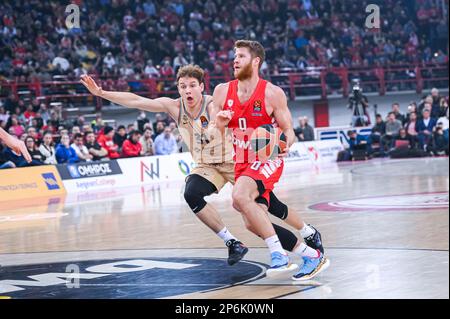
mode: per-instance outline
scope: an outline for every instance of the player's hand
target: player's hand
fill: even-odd
[[[89,92],[95,96],[101,96],[103,92],[101,87],[99,87],[92,77],[88,75],[82,75],[80,81],[89,91]]]
[[[229,110],[222,110],[217,113],[215,123],[216,127],[221,128],[222,128],[226,127],[231,120],[234,114],[235,113]]]
[[[5,141],[6,145],[12,149],[12,151],[18,155],[22,155],[29,164],[32,160],[32,158],[28,151],[24,142],[13,137],[12,137]]]
[[[278,153],[278,158],[282,159],[288,157],[289,153],[289,148],[287,145],[284,150],[284,151],[279,154]]]

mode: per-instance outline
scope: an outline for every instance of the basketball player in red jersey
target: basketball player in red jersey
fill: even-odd
[[[177,122],[181,136],[188,147],[197,166],[187,178],[184,196],[189,206],[199,219],[219,236],[225,243],[229,250],[228,264],[233,265],[242,259],[248,250],[238,239],[231,234],[214,207],[205,201],[205,197],[220,191],[227,182],[234,184],[234,166],[231,140],[218,138],[211,138],[217,136],[214,131],[210,136],[208,133],[210,114],[216,114],[219,109],[213,105],[211,96],[203,94],[204,88],[204,72],[199,66],[189,65],[179,68],[177,76],[177,85],[180,97],[175,99],[164,97],[153,99],[145,98],[129,92],[104,91],[89,75],[82,75],[80,82],[94,95],[127,107],[152,112],[166,112]],[[305,224],[298,215],[290,211],[287,206],[276,198],[275,194],[271,193],[269,212],[300,231],[300,234],[308,245],[323,251],[320,234],[314,227]],[[284,248],[298,255],[304,250],[304,244],[290,231],[280,226],[273,224]]]
[[[288,108],[286,96],[282,89],[264,80],[259,77],[259,70],[265,58],[265,51],[261,44],[255,41],[238,40],[235,45],[234,73],[236,80],[223,84],[218,85],[215,89],[213,96],[214,105],[224,107],[212,119],[216,127],[222,130],[227,126],[232,130],[235,155],[235,175],[236,183],[233,189],[233,206],[242,214],[247,227],[257,235],[264,239],[271,253],[271,266],[267,272],[267,276],[288,272],[293,269],[288,256],[282,247],[267,214],[267,208],[270,204],[270,194],[281,177],[284,165],[283,157],[289,153],[289,147],[294,143],[295,139],[290,112]],[[251,150],[250,141],[253,130],[265,124],[276,124],[282,130],[286,137],[288,147],[275,160],[260,161],[255,153]],[[293,280],[309,280],[327,268],[329,263],[320,250],[313,249],[305,245],[302,255],[304,263],[298,273],[293,276]]]
[[[21,141],[8,134],[8,133],[1,128],[0,129],[0,141],[2,141],[17,154],[19,155],[23,155],[26,161],[29,163],[33,160],[32,159],[23,141]]]

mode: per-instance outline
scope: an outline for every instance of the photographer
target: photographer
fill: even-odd
[[[362,89],[359,83],[359,80],[353,80],[352,91],[352,95],[349,99],[347,108],[352,109],[352,127],[361,127],[369,125],[370,121],[368,113],[368,100],[366,96],[362,94]],[[360,110],[360,104],[363,107]]]

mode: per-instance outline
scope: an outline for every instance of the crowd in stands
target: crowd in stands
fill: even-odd
[[[5,112],[5,107],[0,105],[0,126],[12,135],[24,141],[29,152],[33,159],[32,163],[27,163],[23,156],[19,156],[0,141],[0,168],[9,168],[44,165],[50,165],[98,161],[141,156],[166,155],[185,150],[175,123],[164,114],[157,114],[155,122],[151,124],[143,111],[139,116],[134,124],[130,124],[126,127],[122,125],[114,128],[105,124],[100,115],[93,121],[88,124],[83,116],[79,116],[75,121],[65,121],[52,111],[51,116],[47,116],[45,109],[29,109],[29,117],[15,114],[10,115]]]
[[[303,70],[316,66],[330,66],[363,67],[436,63],[448,63],[448,22],[441,7],[431,0],[397,1],[370,1],[380,6],[382,14],[380,30],[365,28],[367,1],[327,0],[107,0],[80,0],[72,1],[80,7],[80,26],[68,29],[66,25],[66,5],[58,1],[7,1],[0,2],[0,126],[25,142],[33,157],[32,165],[66,163],[145,155],[169,154],[178,151],[181,142],[174,123],[161,114],[153,124],[141,115],[135,124],[115,129],[105,124],[100,115],[92,122],[88,122],[81,116],[74,122],[63,120],[62,106],[54,106],[36,98],[24,99],[12,94],[3,96],[2,79],[24,83],[35,80],[48,81],[56,78],[79,80],[80,75],[89,73],[103,78],[114,79],[114,88],[107,87],[109,82],[102,83],[103,89],[130,90],[130,81],[148,78],[172,78],[180,66],[190,63],[198,64],[212,75],[223,75],[231,71],[234,40],[247,38],[260,41],[266,49],[266,61],[262,67],[261,73],[275,75],[283,72]],[[393,113],[386,120],[379,116],[373,132],[366,141],[369,154],[388,154],[400,139],[407,138],[410,146],[435,154],[443,153],[441,144],[446,140],[448,153],[448,106],[446,118],[442,113],[448,101],[434,95],[417,104],[411,104],[406,115],[401,114],[398,105],[393,105]],[[18,167],[28,165],[25,160],[0,144],[0,167]],[[299,141],[309,141],[315,137],[307,118],[299,118],[299,126],[295,132]]]
[[[408,157],[435,156],[449,155],[449,119],[448,96],[442,97],[437,89],[433,88],[430,95],[424,96],[420,103],[412,102],[408,105],[406,114],[402,113],[399,103],[392,103],[392,109],[385,119],[381,114],[377,114],[375,123],[369,136],[362,136],[351,130],[347,133],[350,138],[350,145],[343,158],[351,159],[355,150],[360,149],[364,149],[368,157],[379,156],[389,156],[393,157],[397,156]]]
[[[85,0],[72,1],[80,6],[80,27],[66,28],[66,5],[58,1],[29,0],[25,1],[1,1],[0,6],[0,78],[30,82],[34,77],[43,81],[50,80],[56,75],[64,75],[77,80],[81,74],[86,73],[121,79],[125,80],[155,77],[172,77],[180,66],[190,63],[198,64],[209,71],[211,75],[221,75],[230,71],[234,41],[245,38],[259,40],[266,48],[267,61],[262,68],[263,73],[276,74],[283,70],[303,70],[310,66],[380,66],[423,63],[448,63],[448,22],[441,7],[433,0],[389,1],[374,0],[369,3],[379,5],[382,13],[380,31],[365,28],[367,1],[327,0],[154,0]]]

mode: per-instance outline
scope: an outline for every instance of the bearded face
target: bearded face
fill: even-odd
[[[234,77],[241,81],[249,79],[253,76],[253,68],[252,61],[253,63],[253,58],[248,48],[236,48],[235,50],[234,69]]]
[[[240,81],[243,81],[251,78],[253,74],[253,70],[251,62],[240,68],[239,69],[235,69],[234,74],[236,78]]]

